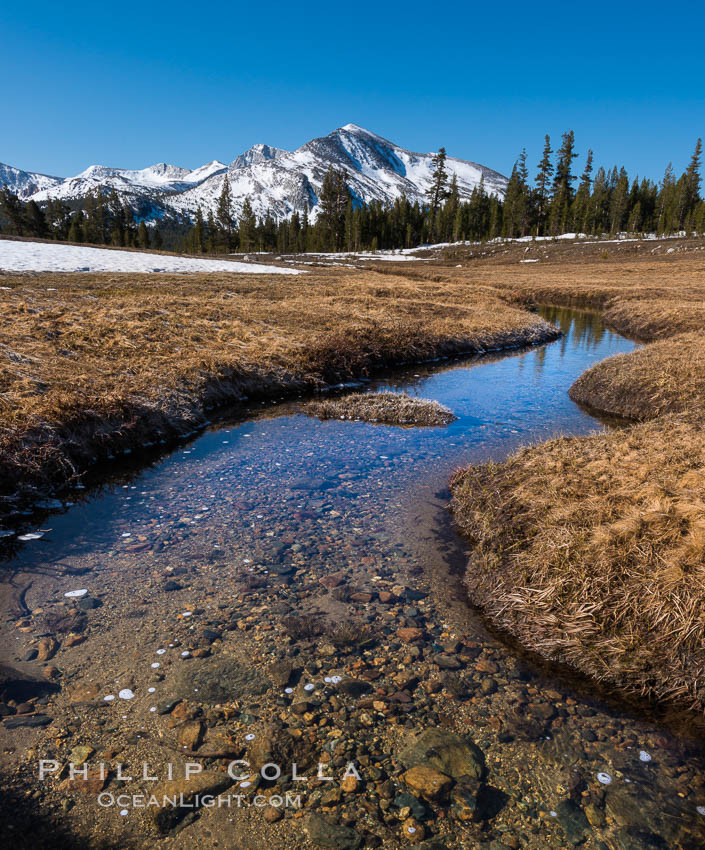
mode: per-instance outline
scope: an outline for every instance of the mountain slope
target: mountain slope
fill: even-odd
[[[11,191],[23,200],[27,200],[38,192],[55,187],[62,183],[62,178],[54,177],[37,173],[24,171],[11,166],[0,163],[0,188],[7,185]]]
[[[306,210],[313,219],[318,211],[318,193],[328,168],[332,166],[346,171],[349,188],[357,200],[366,203],[376,200],[389,203],[404,195],[411,201],[423,202],[432,178],[432,155],[411,152],[365,129],[349,124],[324,137],[314,139],[293,152],[287,152],[265,146],[257,146],[238,158],[228,167],[227,174],[235,208],[239,212],[245,197],[249,197],[256,213],[263,216],[268,210],[278,219]],[[447,163],[449,175],[456,175],[461,199],[467,199],[482,180],[488,193],[503,196],[508,181],[501,174],[475,163],[449,157]],[[226,174],[219,174],[190,190],[170,199],[170,206],[191,217],[199,206],[205,211],[215,208]],[[264,155],[252,155],[255,151]]]
[[[136,208],[149,210],[149,217],[182,217],[192,220],[199,206],[204,214],[215,212],[225,179],[229,182],[235,216],[240,215],[245,198],[249,197],[256,215],[263,216],[268,212],[277,220],[288,218],[295,211],[315,219],[319,211],[318,194],[329,167],[345,170],[349,188],[356,202],[367,203],[375,200],[390,204],[404,195],[412,202],[425,200],[432,177],[432,154],[415,153],[354,124],[348,124],[323,137],[313,139],[292,152],[259,143],[234,159],[228,166],[216,160],[193,171],[162,163],[140,170],[130,170],[93,166],[75,177],[62,180],[1,167],[25,176],[21,178],[11,175],[15,185],[23,185],[23,197],[32,197],[39,202],[52,198],[79,200],[99,187],[108,191],[115,190]],[[481,181],[488,193],[503,197],[507,181],[501,174],[476,163],[448,157],[447,171],[456,176],[461,199],[467,200]]]

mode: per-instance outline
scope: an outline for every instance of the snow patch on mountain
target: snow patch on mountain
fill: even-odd
[[[11,191],[23,200],[27,200],[39,191],[57,186],[62,182],[62,178],[55,177],[38,173],[24,171],[14,167],[0,163],[0,188],[7,185]]]

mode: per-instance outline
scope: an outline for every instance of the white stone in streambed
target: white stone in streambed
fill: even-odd
[[[70,591],[64,593],[64,597],[71,598],[78,598],[83,596],[88,593],[88,589],[79,589]]]
[[[611,775],[605,772],[600,772],[597,774],[597,778],[600,783],[606,785],[611,784],[612,780]]]
[[[107,702],[113,701],[115,698],[115,696],[113,695],[107,695],[102,699]]]
[[[37,532],[30,532],[25,534],[17,536],[20,541],[29,541],[37,539],[43,537],[43,533]]]
[[[125,700],[129,700],[133,699],[135,695],[131,689],[127,688],[119,691],[118,695],[121,699]]]
[[[651,761],[652,760],[652,756],[647,752],[643,750],[642,749],[639,753],[640,762],[641,761],[647,763]]]

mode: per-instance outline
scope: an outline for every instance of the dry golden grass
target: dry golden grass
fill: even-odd
[[[703,710],[705,701],[705,433],[700,426],[670,418],[588,438],[559,439],[520,451],[504,463],[473,467],[458,474],[452,483],[454,512],[459,528],[473,546],[465,578],[471,597],[497,622],[531,648],[627,690]]]
[[[618,263],[504,269],[503,283],[496,288],[513,301],[600,309],[609,327],[648,343],[636,351],[604,360],[583,374],[570,389],[571,398],[606,413],[652,421],[602,435],[553,441],[521,451],[503,463],[472,467],[457,474],[452,484],[454,516],[459,528],[473,546],[465,579],[471,597],[494,620],[532,649],[632,693],[703,711],[705,707],[705,438],[702,424],[705,405],[705,264],[702,259],[687,256],[623,260]]]
[[[457,418],[450,409],[435,401],[412,397],[404,393],[378,392],[369,394],[354,393],[312,402],[306,406],[306,411],[322,419],[346,419],[403,426],[440,426],[449,424]]]
[[[573,400],[599,411],[639,420],[651,419],[666,413],[680,412],[702,419],[705,412],[705,319],[701,331],[674,336],[670,339],[653,343],[628,354],[617,355],[599,363],[581,375],[569,390]]]
[[[460,352],[479,352],[489,347],[535,343],[551,338],[557,331],[537,317],[508,304],[488,288],[471,289],[465,282],[449,283],[392,275],[327,269],[296,277],[225,275],[3,275],[0,282],[0,512],[48,491],[91,463],[119,449],[191,430],[209,407],[246,396],[278,395],[370,373],[374,368]]]

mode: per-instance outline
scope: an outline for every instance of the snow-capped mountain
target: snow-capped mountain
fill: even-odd
[[[30,197],[39,202],[52,198],[79,200],[99,187],[110,192],[113,188],[129,202],[151,210],[150,218],[178,216],[193,219],[199,206],[204,216],[216,209],[225,179],[229,182],[235,216],[239,215],[247,196],[256,214],[263,217],[269,211],[277,221],[289,217],[294,211],[307,212],[312,220],[318,214],[318,195],[325,176],[330,166],[346,172],[348,186],[356,201],[366,203],[376,200],[389,203],[404,195],[411,201],[424,202],[432,177],[432,153],[414,153],[354,124],[349,124],[323,137],[314,139],[292,152],[259,143],[237,157],[228,165],[214,161],[192,171],[163,163],[139,170],[127,170],[93,165],[75,177],[63,179],[30,173],[0,165],[0,184],[6,182],[25,199]],[[481,181],[488,193],[503,196],[508,179],[493,170],[469,161],[447,157],[447,171],[456,177],[461,198],[467,200]],[[7,172],[12,180],[2,179]]]
[[[11,191],[25,201],[40,191],[55,187],[62,183],[62,178],[54,177],[42,174],[24,171],[11,166],[0,163],[0,188],[7,185]]]

